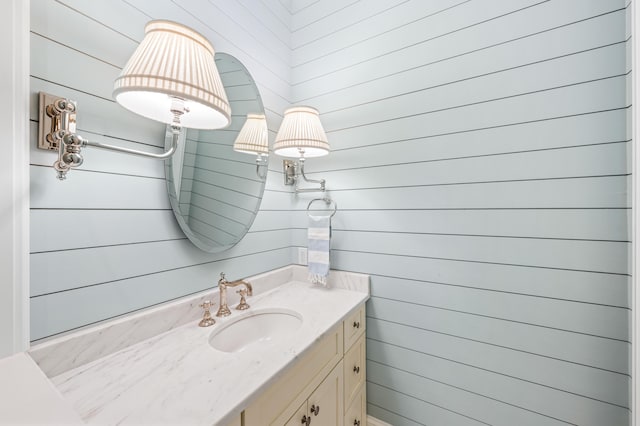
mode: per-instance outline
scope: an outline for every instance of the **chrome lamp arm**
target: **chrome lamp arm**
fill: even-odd
[[[261,179],[265,179],[267,175],[268,169],[268,155],[264,154],[258,154],[258,156],[256,159],[256,175]],[[263,170],[261,173],[261,169]]]
[[[170,158],[177,149],[180,132],[178,129],[178,132],[172,132],[172,143],[168,150],[160,154],[156,154],[112,145],[86,140],[83,139],[83,146],[88,146],[108,150],[150,158],[162,160]],[[73,134],[73,137],[81,137]]]
[[[319,188],[299,188],[299,179],[296,179],[295,192],[316,192],[320,191],[325,192],[325,179],[310,179],[306,177],[304,170],[305,158],[301,157],[299,160],[299,165],[300,175],[306,183],[315,183],[319,184]]]

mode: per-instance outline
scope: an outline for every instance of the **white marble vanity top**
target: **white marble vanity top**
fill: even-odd
[[[232,315],[222,319],[216,318],[216,324],[207,328],[199,328],[195,320],[52,377],[52,382],[83,419],[90,424],[219,424],[224,426],[239,415],[244,408],[276,379],[294,361],[332,328],[369,297],[368,277],[354,273],[356,280],[340,279],[341,283],[328,289],[305,282],[299,269],[294,268],[288,281],[281,285],[266,285],[262,292],[254,283],[254,296],[247,299],[252,308],[243,312],[233,310]],[[226,353],[215,350],[208,343],[209,335],[225,323],[264,308],[278,308],[294,310],[303,316],[301,327],[285,340],[249,347],[241,353]],[[231,308],[236,304],[228,303]]]
[[[20,353],[0,360],[0,425],[7,425],[70,425],[83,424],[82,420],[74,411],[71,406],[60,394],[34,362],[26,353]]]

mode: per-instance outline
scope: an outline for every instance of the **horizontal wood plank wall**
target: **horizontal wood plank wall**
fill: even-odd
[[[284,109],[290,104],[291,12],[287,2],[224,1],[114,0],[87,1],[81,0],[36,0],[31,4],[31,239],[31,339],[36,341],[90,324],[214,287],[220,272],[224,271],[231,277],[243,277],[289,264],[292,257],[290,219],[281,213],[288,210],[290,196],[281,183],[282,174],[276,164],[271,166],[261,210],[247,236],[231,250],[218,254],[207,254],[196,249],[185,237],[173,218],[165,188],[163,163],[104,151],[85,149],[85,166],[71,172],[66,182],[57,182],[52,166],[56,154],[35,149],[37,132],[37,91],[45,91],[77,100],[79,109],[78,126],[80,133],[92,139],[134,148],[160,151],[164,143],[164,126],[128,113],[113,101],[111,95],[113,81],[143,36],[145,23],[152,19],[171,19],[193,27],[211,40],[216,50],[231,54],[243,62],[257,82],[265,106],[272,140]]]
[[[368,305],[368,413],[396,426],[411,425],[629,425],[630,413],[630,152],[627,56],[631,37],[625,30],[626,1],[588,0],[369,0],[365,1],[307,0],[292,3],[292,101],[317,107],[333,149],[330,156],[306,163],[311,178],[326,177],[330,195],[340,207],[333,220],[332,267],[372,274],[372,298]],[[305,246],[307,196],[299,197],[293,213],[293,245]]]

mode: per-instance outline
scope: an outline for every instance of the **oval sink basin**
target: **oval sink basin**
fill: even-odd
[[[266,344],[274,341],[278,341],[289,336],[299,328],[302,323],[302,316],[296,312],[282,309],[264,309],[251,312],[242,317],[222,325],[218,330],[214,330],[209,338],[209,343],[213,348],[225,352],[241,352],[251,345],[258,344]]]

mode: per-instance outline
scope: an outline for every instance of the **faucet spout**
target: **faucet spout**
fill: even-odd
[[[235,287],[239,285],[243,285],[246,287],[248,296],[252,296],[252,286],[249,282],[242,280],[237,280],[235,281],[226,283],[225,286],[228,287]]]
[[[220,298],[219,308],[215,316],[222,317],[227,316],[231,314],[227,304],[227,287],[235,287],[243,284],[246,288],[246,296],[252,296],[253,292],[252,286],[249,282],[242,280],[236,280],[231,282],[227,281],[224,273],[221,273],[218,283]],[[245,301],[243,306],[247,306],[243,309],[249,308]],[[243,302],[244,300],[244,296],[241,292]]]

